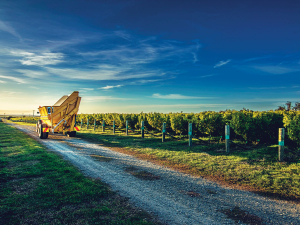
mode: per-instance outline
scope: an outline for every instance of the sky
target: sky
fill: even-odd
[[[32,114],[40,106],[51,106],[62,96],[77,90],[82,98],[79,113],[99,113],[182,112],[219,111],[229,109],[239,110],[243,108],[260,111],[273,110],[291,100],[293,106],[300,98],[300,0],[227,0],[195,0],[173,1],[165,0],[100,0],[96,1],[78,0],[69,1],[63,0],[40,1],[36,0],[0,0],[0,114]]]

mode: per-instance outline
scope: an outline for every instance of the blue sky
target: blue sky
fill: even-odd
[[[225,1],[221,0],[203,1],[149,1],[138,0],[118,1],[114,0],[106,1],[35,1],[11,1],[1,0],[0,5],[0,114],[9,113],[28,114],[41,105],[52,105],[62,96],[77,90],[82,97],[80,113],[121,112],[125,113],[154,112],[193,112],[248,108],[254,110],[271,110],[290,101],[294,103],[300,100],[300,1],[271,1],[239,0]]]

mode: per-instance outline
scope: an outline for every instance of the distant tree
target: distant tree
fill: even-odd
[[[278,108],[274,111],[285,111],[286,110],[284,106],[278,106]]]
[[[298,102],[296,102],[294,107],[293,108],[294,111],[300,111],[300,103]]]
[[[291,109],[291,102],[289,101],[286,102],[288,103],[285,103],[287,107],[286,111],[290,111]]]

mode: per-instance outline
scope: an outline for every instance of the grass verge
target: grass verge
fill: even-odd
[[[0,224],[110,224],[159,224],[152,221],[151,216],[143,211],[130,205],[126,199],[119,196],[106,185],[97,179],[90,179],[82,175],[80,171],[57,155],[53,153],[46,151],[43,146],[20,131],[4,123],[0,123]]]
[[[160,137],[149,137],[142,139],[140,135],[130,134],[130,136],[125,136],[124,134],[112,135],[111,131],[103,132],[89,130],[81,130],[77,136],[113,148],[117,151],[128,153],[144,159],[156,161],[154,162],[171,167],[187,173],[204,177],[232,187],[253,191],[263,195],[280,199],[292,200],[300,204],[300,159],[299,150],[296,152],[286,149],[285,154],[287,161],[282,163],[277,161],[278,145],[254,145],[247,150],[232,146],[230,153],[226,153],[224,149],[224,143],[218,143],[207,145],[200,145],[203,143],[193,139],[195,145],[189,148],[187,140],[173,140],[168,137],[166,142],[162,143]]]

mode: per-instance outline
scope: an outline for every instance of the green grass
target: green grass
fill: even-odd
[[[80,171],[70,164],[54,153],[46,151],[43,146],[20,131],[4,123],[0,123],[0,224],[152,224],[150,215],[130,205],[127,200],[117,195],[98,179],[91,179],[82,175]]]
[[[113,136],[111,129],[104,132],[83,129],[77,136],[110,147],[115,147],[116,150],[124,151],[142,158],[154,160],[162,164],[170,166],[184,171],[193,174],[219,181],[223,183],[235,186],[239,186],[244,189],[251,190],[264,195],[282,199],[300,201],[300,151],[285,149],[286,162],[278,162],[278,145],[252,145],[246,150],[236,146],[232,145],[230,153],[226,153],[224,149],[225,147],[224,143],[215,142],[209,145],[193,140],[194,146],[189,148],[187,140],[178,140],[167,138],[165,143],[162,143],[161,138],[149,137],[142,139],[140,134],[132,133],[128,136],[121,132]]]

